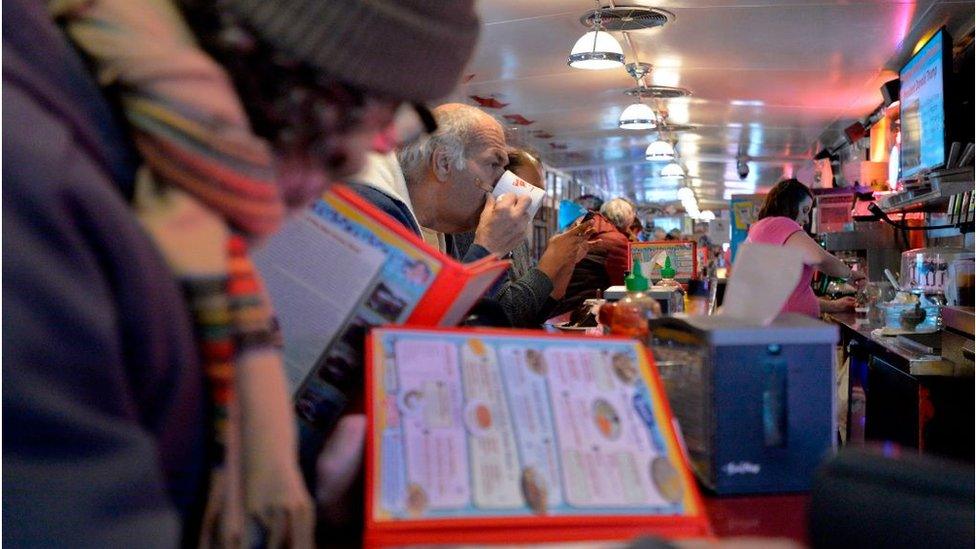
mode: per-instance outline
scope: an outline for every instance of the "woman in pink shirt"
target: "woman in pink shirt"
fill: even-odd
[[[843,262],[826,251],[804,231],[803,226],[808,222],[813,203],[812,193],[804,184],[795,179],[788,179],[780,182],[767,194],[758,214],[757,221],[750,228],[746,242],[788,246],[800,250],[804,256],[804,266],[799,283],[784,306],[782,312],[795,312],[818,318],[820,314],[820,303],[810,286],[814,271],[818,270],[830,276],[848,279],[857,286],[864,282],[866,276],[861,272],[852,270]]]

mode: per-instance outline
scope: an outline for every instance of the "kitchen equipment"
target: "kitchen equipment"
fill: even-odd
[[[665,316],[669,316],[679,312],[684,312],[684,291],[676,288],[653,285],[644,293],[657,300],[661,308],[661,314]],[[610,302],[617,301],[623,298],[627,294],[625,286],[612,286],[606,289],[603,294],[605,299]]]
[[[883,275],[882,270],[887,267],[895,268],[899,265],[900,255],[904,247],[899,245],[895,229],[889,225],[876,222],[861,222],[855,221],[853,230],[841,232],[829,232],[819,231],[821,241],[826,250],[834,254],[846,251],[853,252],[865,262],[862,269],[870,280],[880,280]]]
[[[918,301],[908,302],[892,301],[878,304],[878,308],[882,311],[885,327],[890,331],[933,331],[939,328],[939,304],[923,295],[918,297]]]
[[[891,283],[893,288],[899,288],[901,287],[897,279],[890,270],[891,269],[884,269],[884,274],[888,281]]]
[[[814,469],[832,449],[835,433],[833,406],[833,375],[834,345],[838,338],[838,327],[798,314],[783,314],[766,327],[722,315],[656,319],[651,321],[651,348],[674,414],[678,420],[693,467],[704,484],[719,494],[736,494],[809,490]]]
[[[900,282],[903,290],[929,294],[943,294],[948,278],[948,270],[950,263],[958,259],[973,259],[976,255],[971,251],[961,247],[932,247],[908,250],[901,255],[901,265]]]
[[[948,329],[956,330],[960,333],[968,335],[970,340],[976,335],[976,315],[972,306],[964,307],[951,307],[944,307],[942,313],[944,326]]]
[[[861,287],[856,295],[855,311],[859,313],[867,313],[869,321],[876,322],[881,322],[883,318],[877,305],[892,300],[895,295],[895,291],[891,285],[886,281],[880,281],[878,282],[868,282]]]
[[[956,306],[966,306],[970,307],[974,306],[974,284],[976,284],[976,263],[971,259],[956,259],[949,264],[947,272],[947,278],[945,290],[945,296],[947,305]]]
[[[913,308],[909,308],[900,313],[900,321],[902,329],[910,330],[914,330],[916,326],[923,322],[926,318],[927,314],[925,310],[921,308],[921,303],[917,302]]]

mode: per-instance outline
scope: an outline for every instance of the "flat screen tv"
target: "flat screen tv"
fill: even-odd
[[[951,69],[951,55],[952,41],[945,29],[939,29],[904,66],[899,73],[901,85],[900,92],[901,143],[900,160],[900,179],[913,178],[922,172],[943,166],[946,161],[947,148],[946,107],[947,76]]]

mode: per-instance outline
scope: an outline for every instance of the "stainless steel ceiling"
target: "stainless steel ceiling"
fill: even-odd
[[[702,208],[723,205],[731,192],[761,192],[786,174],[812,183],[812,155],[826,142],[837,140],[840,130],[881,104],[880,85],[893,77],[921,36],[945,23],[956,37],[973,28],[973,2],[820,0],[663,0],[655,2],[615,2],[619,5],[649,5],[673,11],[676,20],[662,28],[630,32],[639,60],[653,64],[653,83],[689,88],[693,96],[663,102],[672,122],[694,125],[693,130],[678,134],[678,148]],[[575,41],[586,31],[578,19],[595,4],[582,0],[481,0],[478,6],[485,24],[479,47],[466,72],[468,79],[451,99],[473,103],[469,96],[493,97],[508,106],[488,111],[500,117],[516,113],[534,122],[526,127],[507,123],[515,135],[537,149],[549,164],[578,176],[609,196],[623,194],[643,202],[675,201],[676,182],[658,177],[662,164],[644,162],[643,149],[656,137],[653,131],[618,130],[617,116],[632,100],[622,92],[635,84],[622,68],[605,71],[587,71],[569,68],[565,61]],[[736,173],[736,153],[741,150],[749,156],[750,174],[743,182]],[[615,33],[630,63],[635,60],[621,33]],[[553,137],[537,138],[536,132],[546,132]]]

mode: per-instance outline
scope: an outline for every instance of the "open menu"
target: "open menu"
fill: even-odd
[[[475,263],[462,264],[423,243],[422,239],[345,187],[335,187],[301,214],[287,221],[283,228],[256,251],[253,258],[273,302],[282,338],[285,370],[295,397],[297,414],[313,426],[328,431],[348,404],[361,395],[363,378],[363,347],[368,327],[386,324],[408,324],[422,326],[455,326],[510,264],[490,256]]]
[[[650,354],[640,343],[626,339],[545,335],[530,331],[427,330],[404,328],[373,329],[367,342],[367,477],[365,542],[372,546],[438,543],[479,543],[625,539],[644,534],[672,537],[700,536],[709,533],[707,519],[684,454],[680,450],[667,401]]]

